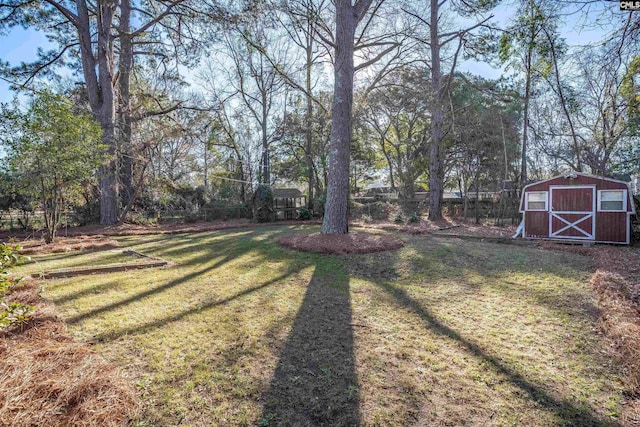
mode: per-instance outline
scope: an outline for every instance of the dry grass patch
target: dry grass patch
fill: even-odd
[[[0,425],[16,427],[51,426],[126,426],[134,415],[137,402],[134,389],[128,379],[122,375],[121,371],[106,361],[86,344],[74,342],[66,332],[66,328],[50,306],[39,299],[37,283],[28,282],[8,295],[8,300],[36,305],[35,314],[29,322],[11,330],[0,332],[0,357],[2,364],[0,375]]]

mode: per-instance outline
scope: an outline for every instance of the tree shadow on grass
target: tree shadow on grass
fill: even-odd
[[[486,362],[498,373],[503,376],[512,384],[524,392],[534,401],[546,410],[557,415],[564,422],[571,420],[568,425],[572,425],[584,427],[589,426],[614,426],[619,425],[612,421],[603,419],[593,413],[590,408],[576,406],[571,402],[558,396],[554,396],[539,386],[529,381],[524,377],[501,362],[499,358],[487,353],[477,344],[469,340],[453,329],[445,325],[427,309],[409,295],[403,289],[386,282],[373,282],[392,296],[398,303],[418,316],[430,331],[453,340],[474,356]]]
[[[140,300],[160,293],[188,282],[196,278],[221,267],[255,248],[250,242],[244,242],[235,246],[227,245],[226,255],[221,259],[209,266],[205,263],[213,258],[212,253],[206,253],[194,258],[190,259],[180,266],[197,265],[205,264],[206,266],[191,273],[183,276],[178,277],[166,283],[135,294],[127,298],[104,305],[66,319],[67,324],[74,324],[94,316],[123,307]],[[89,292],[83,291],[79,291],[71,295],[54,300],[54,302],[67,301],[86,295]],[[93,290],[97,290],[94,286]]]
[[[124,336],[143,332],[145,333],[157,328],[164,327],[170,323],[178,321],[191,315],[195,315],[214,308],[220,306],[227,304],[233,301],[263,290],[268,287],[278,283],[283,280],[292,275],[298,273],[301,269],[290,269],[282,275],[252,287],[248,288],[228,297],[209,301],[192,308],[179,311],[169,316],[130,327],[104,333],[94,336],[93,341],[99,342],[112,341]]]
[[[342,271],[335,271],[335,262],[329,262],[332,258],[319,260],[308,286],[302,305],[293,323],[291,331],[281,351],[277,367],[263,400],[262,422],[269,425],[306,426],[351,426],[360,424],[358,391],[355,368],[354,343],[348,276]]]
[[[501,248],[491,243],[444,245],[439,239],[410,237],[406,250],[359,256],[344,256],[345,267],[352,275],[363,279],[385,292],[398,306],[398,310],[406,310],[421,320],[426,330],[453,342],[466,353],[486,366],[519,390],[518,394],[558,419],[558,424],[582,426],[616,426],[616,421],[599,414],[591,404],[574,400],[572,395],[562,391],[557,391],[543,379],[538,380],[529,378],[516,367],[505,361],[502,356],[508,356],[509,348],[504,354],[499,350],[489,351],[482,338],[464,334],[449,325],[430,309],[430,305],[447,307],[447,298],[460,301],[486,290],[496,291],[518,301],[525,300],[533,306],[538,305],[560,315],[593,320],[592,307],[585,303],[589,296],[572,290],[570,286],[557,292],[522,282],[509,282],[504,279],[511,272],[529,273],[539,268],[564,278],[580,279],[580,274],[572,272],[573,260],[577,269],[584,263],[579,259],[568,259],[570,268],[554,268],[558,258],[553,254],[540,254],[528,248],[511,252],[497,253]],[[455,281],[456,285],[433,293],[428,289],[442,278]],[[604,363],[596,352],[587,352],[586,355],[597,363]],[[423,295],[427,303],[412,297],[413,292]],[[561,303],[557,300],[559,292],[562,299]],[[523,258],[526,262],[520,263],[518,258]],[[476,300],[469,299],[470,305]]]

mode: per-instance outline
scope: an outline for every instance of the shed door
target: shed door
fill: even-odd
[[[596,193],[595,187],[588,186],[555,187],[551,186],[550,191],[549,236],[553,238],[572,239],[595,240],[595,227]]]

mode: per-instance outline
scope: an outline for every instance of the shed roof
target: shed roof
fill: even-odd
[[[295,188],[277,188],[272,190],[274,198],[299,198],[303,197],[303,195],[301,191]]]
[[[628,183],[626,182],[610,178],[579,172],[571,172],[569,173],[555,176],[551,178],[544,180],[532,182],[525,186],[523,190],[526,190],[528,187],[535,186],[559,179],[566,179],[587,178],[589,179],[606,181],[614,183],[621,184],[628,187]]]

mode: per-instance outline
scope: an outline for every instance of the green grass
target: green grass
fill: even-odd
[[[530,247],[401,235],[408,245],[402,250],[376,254],[335,257],[294,252],[277,246],[274,237],[292,230],[289,226],[183,235],[119,237],[121,246],[176,262],[174,267],[46,281],[44,294],[55,302],[76,338],[96,342],[95,349],[125,370],[139,389],[143,406],[137,426],[204,425],[360,425],[375,426],[435,425],[615,425],[624,390],[617,379],[618,369],[601,355],[599,339],[594,332],[594,309],[587,284],[591,266],[589,258]],[[318,231],[313,227],[296,227],[298,231]],[[76,256],[83,263],[88,254]]]
[[[137,262],[144,260],[142,258],[129,254],[124,254],[122,249],[108,249],[106,250],[93,250],[66,252],[44,255],[31,255],[25,263],[13,269],[14,273],[20,275],[32,274],[35,275],[41,273],[46,270],[65,269],[70,268],[94,266],[100,266],[109,264]]]

